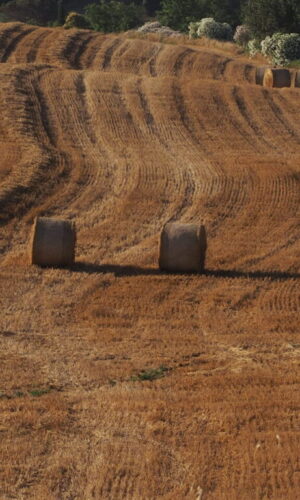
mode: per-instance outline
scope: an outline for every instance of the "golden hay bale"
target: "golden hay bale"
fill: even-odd
[[[74,223],[66,220],[60,220],[52,218],[42,217],[37,217],[34,222],[34,224],[31,239],[31,263],[42,266],[58,267],[74,264],[75,254],[76,234],[75,225]]]
[[[289,70],[285,69],[275,69],[267,68],[265,71],[263,81],[263,85],[264,87],[273,88],[277,88],[290,87],[291,85],[291,74]]]
[[[176,272],[201,272],[204,270],[205,256],[207,245],[206,231],[203,225],[172,222],[166,224],[163,229],[161,235],[159,265],[161,270]]]
[[[296,72],[295,81],[295,87],[300,88],[300,71],[298,71]]]
[[[269,67],[270,66],[260,66],[262,67],[257,67],[256,70],[255,81],[257,85],[263,85],[263,81],[265,72]]]

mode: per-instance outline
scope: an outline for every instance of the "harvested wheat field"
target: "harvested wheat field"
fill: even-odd
[[[129,35],[103,35],[94,32],[33,27],[16,23],[0,25],[0,141],[1,145],[0,168],[0,346],[0,499],[52,500],[133,499],[254,500],[300,498],[300,335],[300,241],[299,209],[300,193],[300,90],[295,88],[271,89],[256,85],[255,64],[228,49],[133,38]],[[158,270],[158,253],[161,230],[167,221],[205,224],[208,241],[205,274],[167,274]],[[33,223],[36,216],[60,218],[77,224],[76,264],[63,269],[31,267],[27,251]]]

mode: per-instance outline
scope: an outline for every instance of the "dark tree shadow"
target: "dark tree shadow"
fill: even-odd
[[[188,273],[168,273],[157,268],[147,268],[135,266],[127,266],[112,264],[105,264],[101,265],[85,262],[79,262],[70,268],[74,272],[90,274],[113,274],[118,277],[145,276],[150,276],[174,274],[179,275],[185,275]],[[205,276],[210,276],[218,278],[238,278],[258,280],[259,279],[263,280],[268,279],[274,281],[279,281],[291,279],[300,279],[300,274],[299,273],[275,271],[248,271],[213,269],[207,269],[201,274]]]

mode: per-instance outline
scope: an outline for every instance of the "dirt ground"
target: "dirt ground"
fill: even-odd
[[[40,28],[18,24],[2,24],[0,30],[0,381],[0,499],[73,500],[111,499],[226,500],[294,500],[300,497],[300,337],[300,240],[299,207],[300,195],[300,89],[265,89],[255,85],[255,64],[228,50],[157,42],[121,35],[104,35],[86,31]],[[167,275],[158,271],[158,249],[161,227],[169,220],[205,223],[209,237],[205,275]],[[28,264],[28,239],[35,215],[66,217],[77,224],[76,264],[70,269],[42,269]]]

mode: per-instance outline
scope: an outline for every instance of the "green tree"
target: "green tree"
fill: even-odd
[[[211,13],[215,20],[219,22],[226,22],[235,27],[242,22],[242,9],[245,4],[247,0],[211,0],[210,5]]]
[[[63,11],[62,3],[57,0],[11,0],[6,3],[2,3],[0,9],[0,16],[8,21],[17,21],[40,25],[46,25],[49,21],[53,22],[58,20],[58,16],[62,17]]]
[[[290,33],[293,32],[300,32],[300,7],[299,0],[248,0],[248,1],[244,9],[244,21],[250,28],[256,37],[263,40],[267,35],[271,35],[276,32]]]
[[[87,6],[85,10],[87,19],[95,30],[105,32],[113,32],[124,31],[136,27],[142,23],[144,19],[145,11],[143,7],[131,3],[128,5],[115,0],[103,1],[105,0],[100,0],[98,4],[92,4]]]
[[[161,10],[157,12],[159,21],[163,24],[180,31],[187,31],[189,23],[194,21],[198,21],[202,18],[210,14],[209,6],[210,0],[163,0]]]

